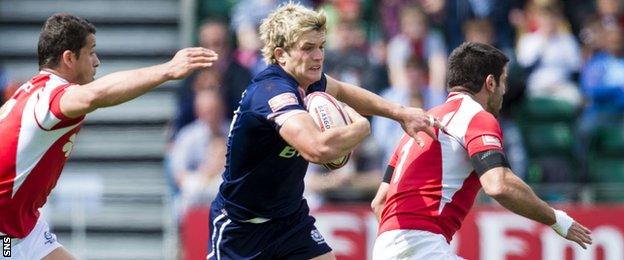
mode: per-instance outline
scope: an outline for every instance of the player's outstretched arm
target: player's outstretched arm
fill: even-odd
[[[551,208],[548,204],[536,196],[529,186],[519,178],[507,167],[497,167],[486,171],[479,179],[485,192],[489,196],[493,198],[506,208],[515,213],[528,218],[550,226],[560,235],[571,241],[578,243],[581,247],[586,248],[586,244],[592,244],[592,240],[589,230],[569,217],[565,212]]]
[[[308,113],[300,113],[292,116],[286,120],[279,131],[280,134],[284,140],[295,148],[307,161],[320,164],[329,162],[347,154],[353,150],[355,146],[370,134],[370,124],[365,118],[355,112],[352,108],[345,106],[344,108],[352,121],[350,125],[331,129],[321,132],[316,125]]]
[[[186,48],[179,51],[176,54],[169,62],[149,67],[113,73],[102,77],[90,83],[80,86],[75,86],[68,88],[61,98],[60,103],[61,112],[66,116],[73,118],[92,112],[98,108],[112,106],[126,102],[139,96],[159,85],[169,80],[181,79],[189,75],[193,71],[198,69],[210,67],[218,59],[218,55],[214,51],[199,47],[193,48]]]
[[[396,103],[390,102],[371,92],[360,87],[336,80],[327,75],[327,92],[343,102],[354,108],[358,112],[365,115],[374,115],[381,116],[392,119],[400,123],[408,135],[417,138],[416,134],[421,131],[425,132],[434,139],[437,139],[432,127],[442,128],[442,125],[434,117],[427,115],[425,111],[419,108],[409,107],[404,107]]]

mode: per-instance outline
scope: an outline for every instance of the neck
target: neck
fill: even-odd
[[[308,82],[302,81],[296,78],[294,74],[287,70],[280,64],[279,66],[290,76],[297,82],[299,87],[303,89],[305,91],[307,91],[307,88],[314,82]]]
[[[454,87],[450,90],[453,92],[458,92],[469,96],[483,107],[483,109],[487,110],[487,102],[488,98],[484,91],[480,91],[479,93],[474,94],[465,88],[460,86],[458,87]]]
[[[71,79],[70,75],[62,69],[56,68],[44,68],[40,70],[44,71],[49,72],[58,76],[68,81],[68,82],[75,83],[73,79]]]

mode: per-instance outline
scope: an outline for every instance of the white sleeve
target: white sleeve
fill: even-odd
[[[294,109],[296,110],[290,110],[286,112],[272,116],[269,117],[269,120],[273,120],[277,125],[281,127],[286,121],[286,120],[295,115],[302,113],[307,113],[307,111],[298,109]]]

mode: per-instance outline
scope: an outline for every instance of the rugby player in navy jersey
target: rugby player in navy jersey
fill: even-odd
[[[304,186],[304,177],[309,162],[318,163],[328,162],[347,154],[370,133],[370,126],[367,120],[357,113],[382,116],[398,121],[409,135],[416,136],[417,131],[423,131],[434,137],[432,126],[438,127],[440,123],[420,109],[401,107],[359,87],[341,82],[323,74],[322,69],[326,31],[324,13],[311,10],[297,4],[289,3],[278,8],[265,19],[260,27],[261,38],[264,43],[263,55],[269,66],[255,77],[242,96],[239,107],[235,113],[229,133],[225,172],[219,193],[211,206],[210,223],[211,232],[208,259],[335,259],[334,254],[314,225],[315,219],[309,215],[309,209],[303,196]],[[350,106],[344,108],[354,123],[344,127],[340,127],[321,132],[305,109],[304,100],[306,95],[316,91],[324,91]]]

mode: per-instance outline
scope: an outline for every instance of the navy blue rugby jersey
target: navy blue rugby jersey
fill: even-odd
[[[304,187],[304,177],[309,163],[280,136],[278,132],[284,118],[291,114],[306,112],[304,102],[305,95],[317,91],[326,91],[326,78],[324,73],[320,80],[309,86],[305,94],[297,82],[278,65],[271,65],[255,77],[244,93],[233,118],[228,139],[225,171],[217,200],[225,209],[229,217],[238,220],[248,220],[254,218],[274,218],[283,217],[293,213],[301,206]]]

